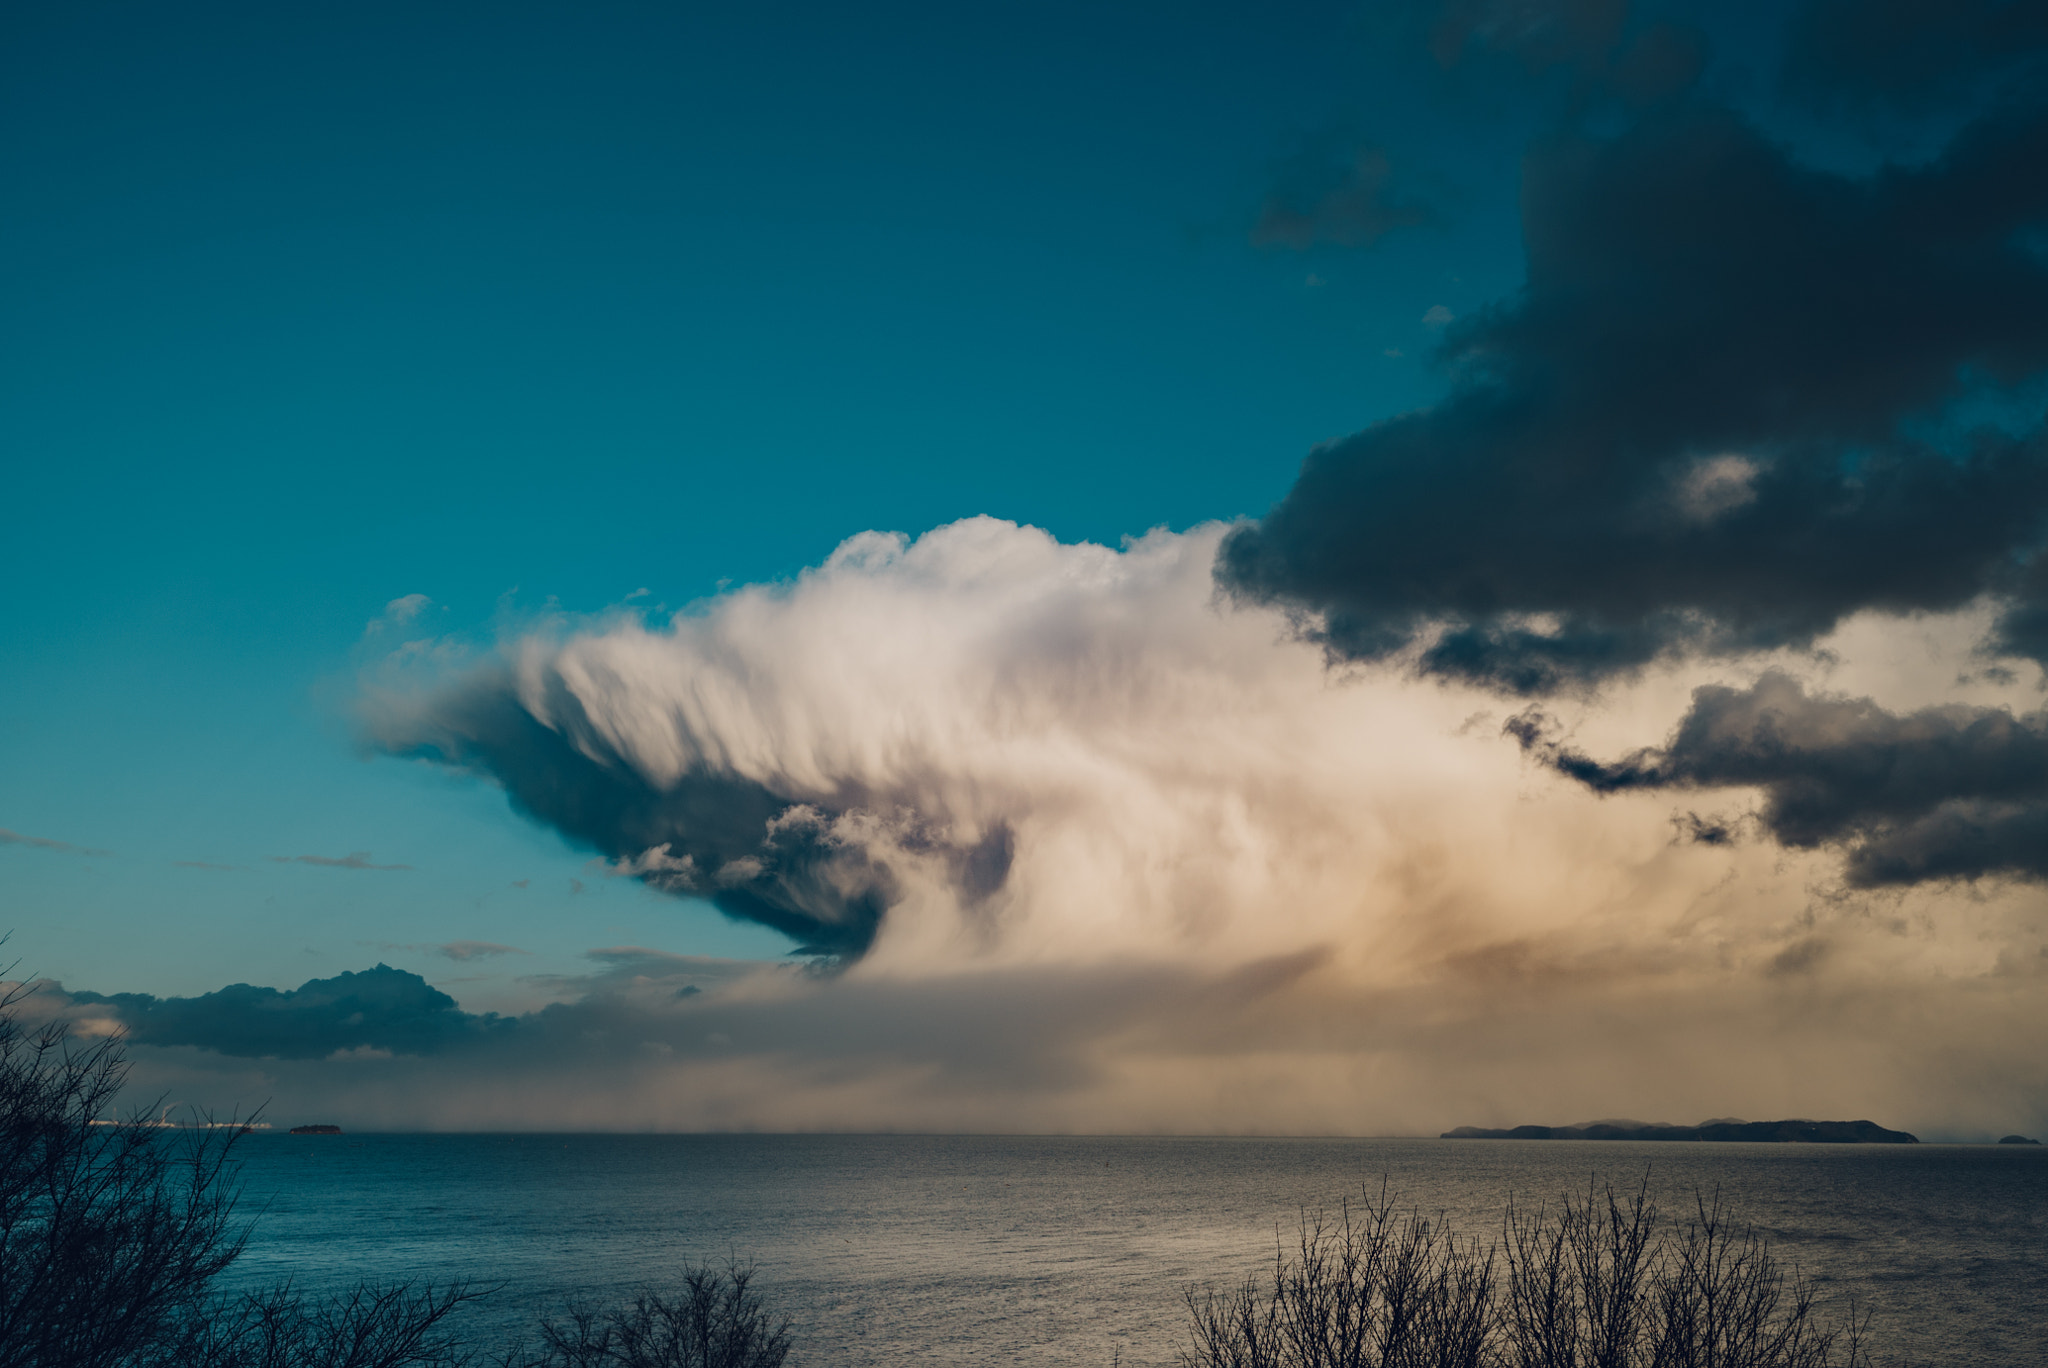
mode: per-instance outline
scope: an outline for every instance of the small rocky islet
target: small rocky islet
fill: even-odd
[[[1622,1120],[1607,1120],[1564,1126],[1525,1125],[1502,1129],[1461,1126],[1441,1134],[1442,1139],[1524,1139],[1813,1143],[1866,1143],[1915,1144],[1919,1137],[1907,1132],[1888,1129],[1867,1120],[1845,1121],[1821,1121],[1801,1119],[1755,1122],[1723,1117],[1690,1126]]]

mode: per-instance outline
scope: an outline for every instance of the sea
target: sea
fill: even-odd
[[[486,1348],[507,1343],[571,1301],[601,1303],[671,1286],[687,1264],[750,1262],[765,1300],[792,1320],[800,1368],[870,1368],[881,1365],[1170,1365],[1186,1343],[1187,1288],[1226,1288],[1269,1267],[1277,1243],[1293,1239],[1303,1212],[1381,1193],[1473,1236],[1495,1235],[1507,1200],[1528,1206],[1597,1184],[1648,1187],[1668,1214],[1704,1196],[1761,1233],[1839,1309],[1868,1307],[1877,1365],[2048,1365],[2048,1147],[1389,1139],[796,1135],[370,1134],[310,1137],[259,1132],[241,1143],[243,1207],[254,1228],[232,1280],[250,1288],[288,1277],[313,1292],[371,1281],[467,1279],[497,1289],[465,1311],[467,1335]]]

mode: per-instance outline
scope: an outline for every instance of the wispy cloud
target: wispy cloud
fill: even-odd
[[[444,943],[357,942],[364,945],[373,945],[381,952],[402,952],[433,955],[459,962],[492,958],[507,955],[529,955],[533,953],[520,948],[499,943],[476,940],[458,940]]]
[[[238,866],[201,861],[180,860],[173,862],[174,867],[220,871],[230,871],[237,870]]]
[[[471,940],[460,940],[424,948],[429,952],[459,962],[510,955],[529,955],[531,952],[512,946],[490,942]]]
[[[558,998],[583,1000],[595,995],[620,995],[657,1002],[693,997],[761,973],[787,967],[766,965],[760,962],[680,954],[637,945],[593,948],[582,956],[598,966],[596,972],[582,975],[541,974],[524,976],[520,981]]]
[[[322,867],[364,870],[412,870],[413,866],[406,864],[376,864],[371,862],[369,851],[358,851],[339,857],[329,857],[310,854],[268,857],[272,863],[299,863]]]
[[[17,845],[59,853],[98,857],[110,856],[114,852],[104,849],[82,846],[67,842],[22,834],[0,827],[0,845]]]

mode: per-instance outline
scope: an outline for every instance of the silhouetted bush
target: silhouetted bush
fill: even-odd
[[[461,1368],[477,1360],[476,1352],[444,1328],[443,1322],[466,1304],[488,1294],[462,1282],[442,1287],[404,1283],[378,1285],[364,1282],[349,1290],[315,1297],[285,1283],[268,1290],[215,1301],[183,1324],[183,1334],[135,1360],[138,1368],[170,1368],[174,1365],[204,1364],[211,1368]]]
[[[541,1325],[543,1348],[536,1356],[516,1355],[504,1361],[505,1368],[773,1368],[781,1368],[791,1351],[788,1319],[771,1316],[752,1287],[753,1268],[735,1261],[723,1268],[695,1267],[685,1269],[680,1290],[673,1298],[645,1292],[628,1304],[600,1311],[584,1307],[571,1308],[560,1320],[546,1318]]]
[[[1530,1212],[1509,1204],[1498,1240],[1483,1244],[1414,1213],[1400,1213],[1385,1192],[1331,1218],[1320,1212],[1304,1216],[1295,1251],[1277,1251],[1273,1273],[1223,1294],[1187,1291],[1192,1343],[1179,1357],[1185,1368],[1794,1368],[1862,1368],[1864,1324],[1852,1305],[1843,1324],[1822,1324],[1811,1283],[1780,1265],[1760,1235],[1731,1225],[1717,1201],[1698,1198],[1682,1223],[1667,1222],[1647,1196],[1647,1182],[1628,1198],[1607,1187]]]
[[[0,996],[0,1362],[26,1367],[115,1368],[177,1338],[203,1304],[209,1285],[240,1253],[246,1233],[233,1222],[235,1196],[228,1162],[233,1130],[165,1130],[148,1125],[95,1125],[121,1088],[126,1072],[118,1037],[72,1048],[60,1026],[26,1034],[15,1021],[18,989]]]

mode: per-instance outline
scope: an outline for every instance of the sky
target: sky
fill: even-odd
[[[0,664],[0,926],[36,1013],[127,1036],[138,1090],[199,1106],[364,1128],[857,1129],[1427,1134],[1458,1124],[1859,1116],[1949,1139],[2048,1127],[2048,807],[2048,8],[2036,0],[1708,5],[1597,0],[1406,0],[1402,3],[1109,6],[57,6],[0,19],[0,448],[13,624]]]

